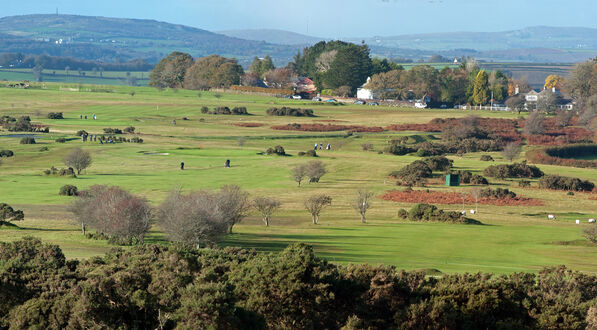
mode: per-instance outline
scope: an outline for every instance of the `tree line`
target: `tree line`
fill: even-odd
[[[107,71],[150,71],[154,66],[143,59],[139,59],[123,62],[118,61],[110,63],[106,62],[83,60],[71,57],[40,55],[27,55],[20,53],[0,53],[0,66],[9,67],[11,64],[14,67],[31,68],[40,67],[44,69],[65,70],[81,70],[98,72]]]

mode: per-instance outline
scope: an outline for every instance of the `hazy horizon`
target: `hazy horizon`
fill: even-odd
[[[346,38],[446,32],[492,32],[514,30],[534,26],[556,26],[597,28],[597,22],[590,15],[597,11],[597,4],[579,0],[573,0],[566,3],[566,12],[559,10],[561,3],[554,0],[548,0],[536,5],[528,0],[505,0],[498,4],[485,1],[459,0],[375,0],[367,1],[347,0],[343,1],[335,0],[319,3],[314,0],[304,0],[302,8],[290,3],[265,0],[249,3],[238,0],[203,1],[197,2],[190,0],[172,0],[168,2],[153,0],[142,1],[138,0],[123,1],[107,0],[100,3],[87,3],[64,0],[51,1],[31,0],[23,3],[12,3],[4,5],[2,16],[55,13],[57,8],[60,14],[146,19],[151,19],[213,31],[252,29],[279,29],[322,38]]]

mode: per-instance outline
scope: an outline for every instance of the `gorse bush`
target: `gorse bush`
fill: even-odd
[[[10,150],[0,150],[0,157],[12,157],[14,156],[14,152]]]
[[[51,168],[43,171],[44,175],[63,176],[68,176],[75,177],[76,179],[76,174],[74,169],[69,167],[70,168],[66,168],[58,169],[56,167],[52,166]]]
[[[35,125],[31,124],[31,120],[29,116],[22,116],[18,118],[11,117],[5,115],[0,117],[0,123],[3,127],[9,131],[14,132],[32,132],[49,133],[49,127],[41,125]]]
[[[78,196],[78,189],[76,186],[72,185],[65,185],[61,187],[59,193],[60,196]]]
[[[60,143],[65,143],[67,142],[66,138],[57,138],[55,141],[55,142]]]
[[[125,133],[133,134],[134,133],[136,128],[132,126],[130,126],[123,129],[124,134]]]
[[[513,192],[503,188],[498,188],[494,189],[490,188],[485,188],[480,191],[479,197],[484,198],[506,199],[511,199],[516,198],[516,194]]]
[[[460,175],[460,182],[466,184],[484,185],[488,185],[489,184],[488,180],[484,177],[480,175],[471,173],[470,171],[454,171],[453,174],[457,174]]]
[[[434,221],[441,222],[470,224],[475,223],[480,223],[476,221],[465,217],[461,213],[452,211],[445,212],[445,211],[439,209],[434,205],[423,203],[419,203],[415,205],[408,211],[401,209],[398,213],[398,217],[406,218],[412,221]]]
[[[58,246],[43,243],[38,239],[29,237],[19,241],[0,244],[0,264],[5,266],[2,275],[8,285],[3,286],[0,314],[0,324],[16,328],[132,328],[145,329],[172,328],[215,329],[221,328],[372,329],[394,329],[406,326],[415,329],[448,329],[466,326],[475,329],[492,329],[498,327],[506,329],[584,329],[594,324],[594,307],[597,296],[597,277],[560,267],[548,268],[535,273],[519,273],[510,275],[474,274],[446,274],[440,277],[426,277],[424,272],[398,270],[391,266],[355,265],[337,265],[316,257],[312,248],[303,244],[292,245],[277,254],[263,254],[236,248],[216,249],[184,249],[176,246],[148,245],[113,251],[104,256],[85,261],[68,261]]]
[[[266,154],[269,155],[273,155],[273,154],[282,156],[286,155],[284,148],[281,146],[279,145],[272,148],[268,148],[266,151]]]
[[[63,117],[63,113],[61,112],[53,113],[55,112],[49,112],[47,116],[48,119],[64,119]]]
[[[104,133],[109,134],[121,134],[124,132],[120,129],[116,128],[105,128],[103,129]]]
[[[493,157],[490,155],[482,155],[480,159],[482,161],[494,161]]]
[[[556,175],[549,175],[542,177],[539,181],[539,188],[558,190],[579,191],[592,191],[595,187],[594,183],[587,180],[583,180],[578,178],[568,177]]]
[[[426,163],[432,171],[445,171],[449,170],[452,166],[453,164],[453,160],[451,160],[443,156],[434,156],[432,157],[428,157],[423,159],[422,161]]]
[[[273,107],[275,108],[271,108],[266,111],[267,115],[274,116],[285,116],[306,117],[314,117],[314,113],[313,110],[309,109],[291,108],[287,107],[277,108]]]
[[[36,142],[35,138],[31,137],[24,137],[20,139],[20,144],[36,144]]]
[[[0,203],[0,225],[3,223],[13,221],[19,221],[24,219],[24,212],[20,210],[16,210],[12,207],[9,205],[5,203]]]
[[[500,165],[493,165],[488,167],[484,170],[483,174],[487,176],[501,179],[508,178],[535,178],[542,177],[544,174],[539,168],[533,165],[527,165],[525,161],[521,163],[517,163]]]
[[[422,160],[417,160],[397,171],[392,172],[388,175],[397,179],[400,185],[413,186],[422,186],[426,183],[425,178],[430,178],[432,175],[432,170],[426,162]]]

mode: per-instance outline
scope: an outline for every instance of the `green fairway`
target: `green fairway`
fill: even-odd
[[[25,211],[26,221],[16,222],[20,229],[0,228],[0,240],[11,241],[28,234],[60,245],[68,258],[86,258],[104,253],[113,247],[105,241],[85,239],[65,208],[73,197],[58,196],[58,191],[64,184],[74,184],[81,190],[96,184],[118,185],[146,198],[157,206],[171,189],[180,187],[184,190],[216,189],[225,184],[237,184],[254,196],[278,197],[283,203],[282,210],[273,216],[271,227],[265,228],[257,213],[253,213],[221,242],[221,246],[240,246],[265,251],[278,251],[293,242],[305,242],[313,245],[320,256],[337,263],[384,263],[407,269],[436,269],[447,273],[481,271],[503,273],[539,270],[542,266],[565,264],[570,268],[597,273],[597,247],[586,243],[581,233],[589,218],[597,218],[597,200],[590,200],[591,195],[580,193],[570,196],[562,191],[547,191],[536,188],[519,188],[516,180],[490,180],[495,187],[509,188],[521,196],[543,200],[543,206],[479,206],[479,213],[471,216],[485,225],[470,225],[406,222],[395,216],[399,208],[410,208],[411,204],[390,202],[375,198],[364,225],[357,214],[349,205],[358,188],[369,188],[378,196],[396,187],[386,175],[417,159],[413,156],[396,156],[380,153],[391,139],[409,135],[409,141],[419,142],[436,138],[432,133],[404,132],[360,133],[351,135],[346,132],[309,132],[274,130],[270,126],[303,123],[376,126],[404,123],[425,123],[436,117],[462,117],[472,114],[485,117],[517,118],[518,114],[482,111],[440,110],[352,105],[333,106],[328,104],[262,96],[178,90],[157,90],[145,87],[109,86],[46,83],[36,84],[30,89],[4,88],[6,83],[0,82],[0,115],[29,115],[33,122],[50,125],[50,134],[37,133],[37,144],[23,145],[7,131],[0,130],[0,148],[14,151],[15,157],[2,159],[0,167],[0,201]],[[318,184],[305,183],[299,188],[289,175],[291,167],[313,159],[296,155],[313,148],[315,143],[331,144],[332,150],[318,150],[319,159],[327,165],[329,171]],[[62,159],[75,146],[91,152],[94,164],[77,178],[45,176],[43,170],[64,167]],[[102,134],[104,128],[123,128],[133,125],[144,143],[102,144],[82,141],[74,134],[82,129],[92,134]],[[496,162],[480,162],[481,152],[450,157],[456,169],[481,173],[486,166],[508,162],[498,153],[490,153]],[[315,193],[326,193],[333,197],[332,205],[323,211],[319,225],[313,225],[302,204],[306,198]],[[597,170],[541,165],[543,172],[578,177],[597,182]],[[266,110],[274,106],[288,106],[313,109],[316,117],[274,117],[266,115]],[[201,114],[202,106],[246,107],[250,116]],[[167,244],[166,237],[156,223],[146,241]],[[281,144],[290,156],[266,156],[262,151]],[[469,192],[472,186],[450,187],[432,185],[429,190]],[[64,120],[47,119],[48,112],[64,112]],[[441,205],[444,210],[462,210],[461,205]],[[242,123],[260,123],[262,127],[238,127]],[[362,151],[363,143],[372,143],[374,151]],[[547,220],[547,214],[555,214],[558,220]],[[59,137],[68,138],[66,143],[54,142]],[[231,160],[232,168],[223,167],[227,159]],[[180,162],[185,162],[185,171],[179,170]],[[581,225],[574,224],[576,219],[582,219]],[[475,205],[464,205],[467,211]]]

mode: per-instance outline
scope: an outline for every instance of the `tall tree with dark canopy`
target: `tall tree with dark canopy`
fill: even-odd
[[[193,65],[193,59],[191,55],[179,52],[173,52],[157,64],[151,73],[149,79],[149,86],[160,88],[182,88],[184,79],[187,69]]]

